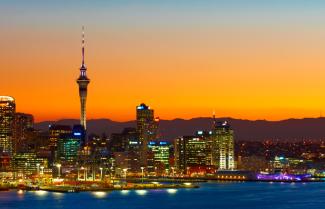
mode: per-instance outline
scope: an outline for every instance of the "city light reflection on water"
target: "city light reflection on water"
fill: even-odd
[[[136,190],[136,193],[139,195],[143,196],[147,194],[147,190]]]
[[[105,192],[99,191],[95,191],[97,192],[92,192],[93,195],[98,198],[102,198],[106,197],[107,193]]]
[[[125,195],[129,194],[130,191],[128,190],[121,190],[121,194]]]
[[[173,194],[177,193],[177,189],[167,189],[167,191],[169,194]]]
[[[43,197],[41,196],[45,196],[49,193],[47,191],[39,190],[34,192],[36,193],[35,194],[38,196]]]
[[[16,192],[20,195],[23,195],[24,193],[24,191],[23,190],[19,190]]]
[[[179,209],[194,209],[198,208],[211,209],[219,208],[234,209],[244,209],[261,208],[269,209],[273,208],[312,209],[324,208],[325,202],[323,197],[323,193],[325,186],[323,182],[307,183],[297,183],[293,184],[289,183],[282,184],[278,182],[269,183],[265,182],[235,182],[223,183],[213,182],[211,183],[201,183],[199,189],[181,189],[177,188],[150,190],[123,190],[108,192],[99,191],[97,192],[59,193],[40,191],[27,191],[13,190],[0,192],[0,208],[15,209],[68,209],[72,208],[91,209],[106,209],[110,208],[127,209],[140,209],[144,208],[153,209],[163,209],[176,207]],[[287,206],[290,201],[290,207]]]
[[[58,192],[53,192],[53,196],[57,198],[60,198],[64,196],[64,193]]]

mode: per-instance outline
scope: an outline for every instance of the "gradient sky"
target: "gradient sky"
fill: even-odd
[[[164,119],[189,118],[200,116],[210,116],[214,108],[218,116],[227,116],[246,119],[263,119],[276,120],[288,118],[317,117],[325,110],[325,1],[301,0],[169,0],[112,0],[100,1],[64,0],[46,1],[1,0],[0,5],[0,73],[1,79],[0,94],[15,96],[18,111],[32,113],[37,121],[55,119],[79,117],[79,101],[77,85],[75,81],[78,76],[81,60],[80,37],[82,24],[86,29],[86,62],[88,69],[88,75],[91,80],[88,91],[88,118],[108,118],[120,121],[129,120],[135,118],[135,106],[143,101],[156,110],[156,114]]]

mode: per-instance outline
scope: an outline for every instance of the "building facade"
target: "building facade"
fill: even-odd
[[[169,142],[165,141],[157,141],[159,142],[154,141],[150,141],[148,144],[149,151],[152,152],[153,158],[153,162],[151,166],[149,167],[148,165],[148,170],[149,172],[162,173],[162,171],[165,171],[165,169],[170,169],[170,162],[169,164],[170,156],[170,152],[171,146]]]
[[[212,131],[211,139],[212,143],[212,164],[218,168],[218,170],[231,170],[235,169],[234,150],[234,133],[230,126],[227,122],[216,122],[214,128]]]
[[[15,114],[16,107],[14,98],[13,98],[9,96],[0,96],[0,153],[5,154],[9,154],[7,155],[11,156],[13,152],[14,130]]]
[[[140,161],[142,165],[142,166],[147,167],[148,163],[147,161],[148,157],[148,142],[153,140],[156,138],[157,134],[157,122],[154,117],[154,110],[152,109],[148,106],[143,103],[136,107],[136,123],[137,131],[139,135],[139,139],[141,144],[141,152]]]
[[[177,170],[182,173],[187,173],[187,170],[191,168],[191,167],[204,166],[208,165],[208,155],[206,143],[206,140],[197,136],[182,136],[184,137],[177,138],[175,141],[174,149],[175,161],[175,165]]]
[[[80,138],[75,136],[74,134],[62,134],[64,135],[60,135],[58,142],[57,156],[57,160],[58,162],[67,163],[69,164],[77,162],[78,153],[80,146]]]
[[[34,119],[33,115],[29,114],[21,113],[16,113],[15,116],[14,128],[14,132],[13,149],[14,153],[18,152],[22,152],[26,151],[27,147],[26,146],[29,136],[32,134],[34,125]]]

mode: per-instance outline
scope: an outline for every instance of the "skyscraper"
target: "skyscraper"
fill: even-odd
[[[80,70],[80,75],[77,81],[79,88],[79,92],[81,108],[80,123],[84,128],[86,131],[86,107],[87,91],[87,87],[90,81],[87,76],[86,73],[87,69],[85,65],[85,43],[84,34],[84,30],[83,28],[82,35],[82,64]]]
[[[153,156],[153,160],[152,169],[148,164],[148,171],[155,172],[156,170],[156,172],[160,170],[160,172],[170,168],[170,164],[169,162],[170,158],[170,154],[171,146],[169,142],[165,141],[152,141],[148,143],[148,147],[151,152],[152,152]]]
[[[229,124],[225,121],[226,122],[215,122],[214,128],[212,132],[211,138],[212,144],[212,159],[213,165],[214,165],[220,170],[231,170],[235,169],[234,156],[234,133]]]
[[[22,152],[26,147],[23,145],[26,145],[28,136],[33,130],[34,124],[34,119],[33,115],[29,114],[21,113],[17,113],[15,114],[14,131],[13,150],[14,153],[18,152]]]
[[[0,153],[5,153],[11,155],[12,155],[13,149],[14,125],[15,115],[15,99],[9,96],[0,96]]]
[[[184,137],[177,138],[175,141],[174,147],[175,163],[177,170],[182,173],[187,173],[189,168],[199,166],[204,166],[208,164],[207,159],[208,153],[206,147],[206,140],[203,138],[199,136],[182,136]]]
[[[152,109],[148,106],[143,103],[136,107],[136,113],[137,131],[139,135],[139,139],[141,144],[141,152],[140,161],[142,165],[143,166],[147,166],[148,142],[155,139],[156,137],[157,130],[157,126],[156,122],[154,118],[154,110]]]

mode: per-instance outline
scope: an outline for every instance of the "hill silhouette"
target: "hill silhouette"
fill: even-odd
[[[316,118],[292,119],[277,121],[255,120],[256,121],[228,118],[218,118],[216,119],[222,121],[227,120],[235,131],[236,140],[253,140],[276,139],[290,140],[299,139],[325,139],[325,118]],[[186,135],[191,135],[198,130],[210,130],[212,125],[212,119],[210,118],[198,117],[200,118],[194,118],[187,120],[183,119],[165,120],[161,120],[159,127],[160,138],[162,139],[171,140],[179,136]],[[93,119],[87,121],[88,133],[94,133],[100,135],[104,133],[108,135],[121,132],[124,127],[135,127],[135,121],[118,122],[107,119]],[[72,119],[64,119],[56,121],[46,121],[35,124],[35,128],[42,130],[47,130],[50,124],[58,124],[69,125],[78,124],[80,120]]]

